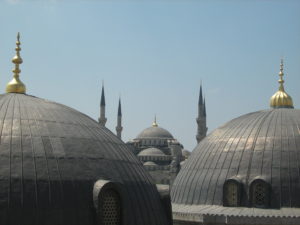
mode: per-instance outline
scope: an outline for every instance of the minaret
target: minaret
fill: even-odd
[[[122,122],[122,118],[121,103],[121,98],[119,98],[118,110],[117,121],[116,131],[117,135],[118,138],[122,139],[121,135],[122,129],[123,131]]]
[[[107,118],[105,116],[105,100],[104,87],[104,83],[102,83],[102,91],[101,95],[100,110],[100,116],[98,120],[100,125],[105,126],[106,122],[107,122]]]
[[[206,119],[206,108],[205,99],[203,98],[202,91],[202,83],[200,86],[200,90],[198,104],[198,117],[196,118],[197,124],[198,125],[196,139],[198,144],[204,137],[205,137],[207,132]]]
[[[13,78],[7,85],[6,88],[6,92],[9,93],[20,93],[25,94],[26,92],[26,88],[19,78],[19,75],[21,71],[19,68],[19,65],[22,64],[23,61],[20,55],[21,48],[20,47],[21,43],[20,42],[20,35],[18,32],[17,37],[16,46],[15,51],[16,49],[16,54],[13,58],[12,61],[15,65],[15,68],[11,71],[14,73]]]

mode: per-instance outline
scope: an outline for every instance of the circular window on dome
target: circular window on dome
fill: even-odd
[[[104,190],[100,193],[99,198],[99,208],[98,217],[99,225],[121,225],[121,201],[120,196],[117,191],[111,188]]]

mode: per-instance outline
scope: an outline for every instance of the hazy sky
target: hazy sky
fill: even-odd
[[[23,59],[21,78],[26,85],[29,94],[48,99],[70,106],[97,120],[99,113],[99,105],[102,79],[105,83],[108,122],[106,126],[115,133],[118,98],[121,93],[123,114],[123,140],[126,141],[137,136],[139,132],[152,124],[153,118],[156,112],[159,125],[170,131],[189,151],[195,147],[197,105],[200,80],[202,80],[207,103],[207,120],[209,131],[238,116],[246,113],[269,108],[269,99],[278,88],[278,77],[280,58],[285,57],[285,90],[293,97],[295,108],[300,107],[300,1],[284,0],[228,0],[224,1],[170,0],[138,0],[134,1],[124,0],[115,1],[111,0],[0,0],[0,84],[3,93],[6,84],[12,77],[12,66],[11,59],[14,55],[16,32],[21,31],[22,50],[21,55]]]

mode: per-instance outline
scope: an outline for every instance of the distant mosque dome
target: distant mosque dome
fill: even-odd
[[[136,138],[137,139],[151,139],[155,138],[164,139],[174,139],[173,135],[170,132],[163,128],[156,126],[157,127],[154,126],[147,128],[142,131]]]
[[[183,146],[176,140],[170,132],[163,128],[159,127],[156,121],[156,115],[154,121],[151,127],[145,129],[134,139],[126,143],[133,152],[143,164],[154,180],[156,184],[160,184],[171,185],[177,174],[180,169],[180,163],[184,158],[182,154],[182,150]]]
[[[137,155],[140,156],[165,156],[165,155],[160,149],[154,148],[148,148],[143,150]]]

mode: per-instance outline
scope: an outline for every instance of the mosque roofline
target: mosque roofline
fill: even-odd
[[[173,217],[174,221],[178,220],[187,221],[187,220],[197,222],[208,222],[211,220],[218,221],[222,224],[228,224],[239,224],[252,225],[262,224],[266,225],[285,224],[298,224],[300,217],[300,208],[291,208],[269,209],[254,208],[242,207],[227,207],[216,205],[193,205],[177,204],[173,203],[172,206],[173,213]],[[235,221],[235,223],[232,222]]]

